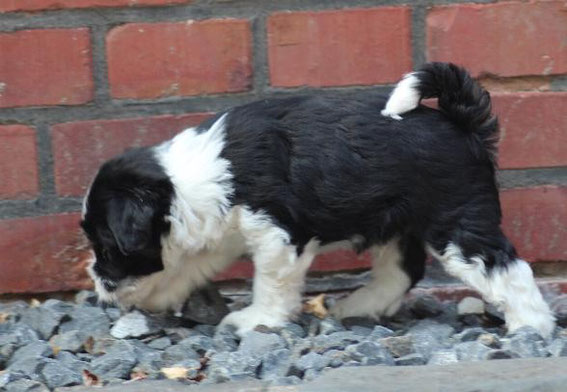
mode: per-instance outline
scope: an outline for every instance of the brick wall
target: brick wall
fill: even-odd
[[[466,66],[493,92],[496,112],[500,115],[502,127],[500,163],[505,228],[523,256],[533,262],[567,261],[567,4],[563,1],[468,2],[445,0],[405,2],[397,0],[278,1],[246,0],[0,0],[0,293],[68,290],[90,286],[83,272],[86,248],[77,227],[82,195],[99,164],[126,147],[156,143],[201,120],[212,112],[259,98],[312,91],[324,94],[347,94],[356,88],[387,92],[401,75],[428,60],[450,60]],[[343,252],[320,257],[315,263],[319,270],[336,270],[368,266],[368,259]],[[249,276],[250,265],[239,264],[223,277]]]

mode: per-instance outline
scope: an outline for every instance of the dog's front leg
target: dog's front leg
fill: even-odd
[[[241,310],[233,312],[225,317],[221,325],[229,324],[237,327],[237,334],[241,335],[253,329],[258,325],[264,325],[272,328],[283,326],[288,320],[290,316],[300,311],[301,307],[301,299],[305,275],[318,249],[318,243],[314,240],[308,243],[301,254],[297,255],[297,248],[288,242],[286,236],[277,235],[278,229],[268,231],[254,240],[259,246],[255,247],[252,257],[255,269],[252,302],[249,306]]]

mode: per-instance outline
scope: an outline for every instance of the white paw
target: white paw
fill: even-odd
[[[340,320],[349,317],[377,317],[376,309],[357,306],[356,301],[353,301],[351,296],[338,301],[330,310],[331,315]]]
[[[264,325],[271,328],[283,327],[287,320],[287,318],[272,314],[269,309],[259,308],[253,306],[249,306],[241,310],[230,313],[222,320],[219,326],[232,325],[236,327],[236,333],[241,337],[246,333],[253,330],[257,325]]]

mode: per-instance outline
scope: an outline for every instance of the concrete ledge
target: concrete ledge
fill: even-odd
[[[115,385],[103,388],[72,387],[56,389],[61,392],[179,392],[183,391],[208,392],[343,392],[348,391],[367,392],[472,392],[526,392],[530,391],[563,392],[567,390],[567,358],[548,358],[544,359],[522,359],[467,362],[441,366],[417,366],[395,367],[378,366],[341,368],[328,371],[312,382],[291,386],[269,386],[263,382],[256,382],[213,384],[198,386],[189,386],[179,382],[167,380],[159,381],[144,381]]]

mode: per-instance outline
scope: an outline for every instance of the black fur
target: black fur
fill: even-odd
[[[93,247],[97,261],[94,267],[97,274],[104,280],[107,290],[111,291],[116,288],[115,282],[130,276],[143,276],[162,270],[163,266],[161,255],[161,237],[169,232],[169,224],[163,219],[169,212],[173,191],[173,184],[148,147],[131,150],[103,165],[90,189],[87,201],[87,212],[81,224]]]
[[[450,241],[461,247],[466,257],[482,255],[487,267],[502,266],[515,258],[515,250],[500,230],[501,214],[495,176],[494,156],[498,125],[491,112],[489,95],[464,71],[452,65],[435,63],[427,65],[417,73],[422,97],[439,97],[440,111],[422,106],[404,115],[402,122],[381,116],[387,97],[361,92],[347,98],[312,96],[262,100],[229,110],[226,122],[226,143],[221,155],[230,161],[234,188],[231,203],[266,212],[276,223],[289,232],[300,252],[313,236],[326,243],[362,236],[361,250],[399,236],[404,268],[414,283],[422,278],[426,255],[423,247],[427,244],[442,252]],[[92,186],[88,201],[89,208],[83,227],[93,242],[101,274],[114,278],[147,274],[162,269],[159,240],[169,229],[164,217],[169,211],[175,189],[149,149],[138,149],[104,164]],[[198,131],[206,132],[220,114],[198,126]],[[116,262],[105,262],[105,252],[109,252]]]

